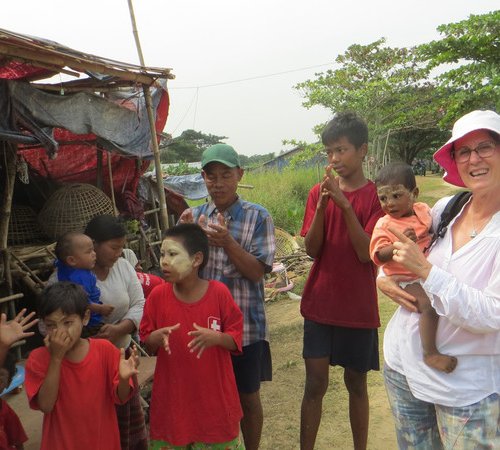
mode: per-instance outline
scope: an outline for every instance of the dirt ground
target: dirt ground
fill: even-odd
[[[302,318],[299,312],[299,301],[282,297],[266,304],[271,337],[271,348],[273,359],[273,381],[262,385],[262,396],[265,420],[261,445],[261,450],[293,450],[299,448],[300,405],[303,392],[305,372],[302,356]],[[323,403],[323,416],[316,443],[316,449],[323,450],[353,448],[348,416],[348,399],[342,379],[342,370],[338,368],[330,368],[330,385]],[[368,450],[389,450],[397,448],[393,424],[380,372],[372,372],[368,377],[370,401],[370,425]],[[37,450],[39,446],[41,431],[42,413],[29,409],[24,391],[7,396],[7,400],[21,418],[29,439],[25,446],[25,450]],[[381,320],[384,326],[395,307],[383,297],[380,301]],[[144,360],[141,364],[143,371],[147,370],[149,362]],[[380,348],[382,348],[382,336],[380,336]]]
[[[264,411],[264,425],[261,448],[265,450],[293,450],[299,448],[300,407],[303,391],[305,375],[304,363],[301,355],[302,347],[302,330],[303,320],[299,311],[300,301],[283,298],[266,305],[271,337],[271,348],[273,359],[273,381],[263,385],[262,396]],[[353,448],[348,415],[348,397],[344,386],[342,369],[335,367],[330,369],[330,385],[323,402],[323,415],[316,442],[316,449],[323,450]],[[368,450],[389,450],[397,448],[393,422],[384,387],[381,372],[371,372],[368,377],[370,404],[370,423],[368,443]],[[379,300],[381,319],[384,327],[396,307],[391,302],[383,297]],[[380,349],[382,349],[382,330],[380,336]]]

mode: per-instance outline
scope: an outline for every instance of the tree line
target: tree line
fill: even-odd
[[[309,108],[320,105],[333,113],[348,110],[356,111],[368,122],[370,133],[370,156],[379,166],[392,158],[404,161],[410,164],[417,158],[428,158],[436,147],[448,139],[450,127],[457,117],[475,109],[487,109],[500,110],[500,9],[483,15],[470,15],[468,19],[455,23],[440,25],[437,29],[441,35],[441,39],[410,47],[389,47],[384,37],[366,45],[352,44],[345,52],[335,58],[336,68],[316,74],[314,78],[300,83],[294,87],[304,98],[303,106]],[[213,144],[224,141],[227,137],[208,134],[193,130],[185,130],[179,137],[173,138],[167,136],[160,145],[162,163],[200,161],[203,150]],[[304,148],[295,160],[309,159],[320,150],[319,135],[325,124],[321,123],[314,128],[319,140],[313,143],[302,142],[291,139],[283,142]],[[256,166],[274,158],[274,152],[264,155],[240,156],[244,167]]]

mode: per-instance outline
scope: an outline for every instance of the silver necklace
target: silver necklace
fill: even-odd
[[[478,234],[478,232],[476,230],[475,224],[474,221],[474,214],[472,204],[471,205],[471,209],[470,207],[472,225],[472,229],[469,235],[471,239],[474,239]]]

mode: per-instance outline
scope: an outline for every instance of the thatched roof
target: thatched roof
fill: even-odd
[[[74,50],[53,41],[0,29],[0,78],[21,79],[28,81],[34,81],[47,78],[58,73],[63,73],[78,77],[85,73],[87,77],[63,83],[65,90],[97,90],[138,83],[147,85],[151,85],[158,79],[175,79],[169,68],[144,67],[100,57]],[[61,82],[56,85],[38,85],[46,89],[61,89]]]

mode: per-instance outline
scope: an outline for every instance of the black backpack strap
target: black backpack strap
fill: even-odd
[[[436,241],[436,240],[445,236],[449,224],[453,219],[459,213],[463,206],[469,199],[472,193],[469,191],[463,191],[456,194],[449,200],[442,213],[437,228],[434,233],[431,241],[429,245],[424,251],[428,251]]]

